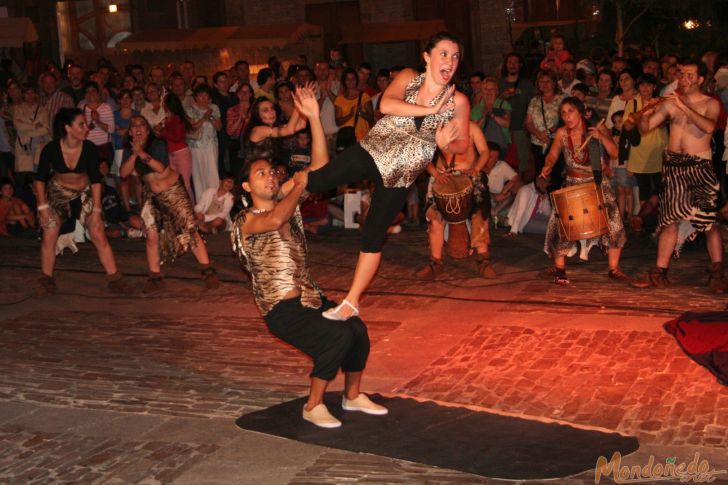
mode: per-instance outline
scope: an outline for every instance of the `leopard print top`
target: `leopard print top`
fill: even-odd
[[[422,117],[410,117],[387,115],[380,119],[377,123],[361,141],[360,145],[371,155],[380,173],[385,187],[409,187],[432,160],[436,149],[435,135],[437,127],[452,120],[454,113],[454,92],[447,103],[448,109],[444,112]],[[424,73],[413,79],[405,89],[405,102],[415,105],[419,90],[424,83],[425,77]],[[437,104],[444,95],[449,86],[444,86],[442,91],[430,101],[430,106]]]
[[[322,304],[321,291],[310,275],[307,259],[307,247],[299,206],[289,220],[290,228],[290,239],[283,239],[278,230],[257,234],[243,234],[242,229],[246,215],[251,211],[243,211],[236,217],[231,235],[233,248],[243,268],[250,273],[255,301],[263,317],[294,288],[300,288],[302,305],[309,308],[320,308]]]

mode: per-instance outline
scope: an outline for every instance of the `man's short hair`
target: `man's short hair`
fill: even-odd
[[[501,150],[500,146],[497,143],[490,141],[486,143],[488,147],[491,152],[493,151],[497,151],[499,155],[501,154]]]
[[[217,84],[218,81],[221,76],[227,76],[227,73],[223,71],[218,71],[214,73],[212,79],[213,84]]]
[[[574,91],[576,91],[581,92],[584,96],[588,96],[589,94],[589,86],[584,83],[576,83],[571,89],[572,95]]]
[[[261,86],[265,84],[273,75],[273,73],[272,69],[268,68],[263,68],[258,72],[257,77],[257,82],[259,86]]]
[[[697,67],[699,77],[707,78],[708,71],[707,66],[700,60],[696,58],[688,57],[689,58],[684,58],[679,61],[677,65],[684,66],[688,66],[693,65]]]

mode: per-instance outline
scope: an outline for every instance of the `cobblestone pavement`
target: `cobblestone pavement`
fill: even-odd
[[[186,256],[165,269],[167,288],[158,295],[124,297],[108,294],[94,249],[85,243],[78,254],[61,256],[57,262],[58,295],[40,301],[29,298],[38,274],[37,241],[0,239],[0,483],[343,483],[506,483],[501,481],[383,457],[332,450],[245,432],[232,423],[239,415],[306,394],[308,359],[270,336],[253,305],[249,282],[230,253],[225,234],[210,238],[210,247],[224,284],[219,290],[204,292],[192,257]],[[436,281],[420,282],[411,275],[427,259],[424,232],[408,230],[386,243],[382,268],[361,306],[372,340],[372,351],[364,385],[369,390],[471,406],[536,419],[548,419],[636,435],[643,446],[630,463],[643,464],[646,455],[691,457],[696,450],[709,457],[715,469],[728,468],[728,389],[687,358],[660,326],[683,311],[723,310],[727,299],[710,294],[705,287],[705,250],[688,247],[670,271],[674,287],[668,290],[634,290],[606,278],[606,259],[594,249],[591,262],[569,265],[572,286],[560,287],[534,277],[547,263],[540,238],[527,236],[509,240],[495,233],[491,250],[499,280],[478,279],[473,260],[450,262]],[[357,234],[343,231],[309,238],[313,276],[336,299],[347,288],[357,256]],[[132,284],[141,287],[146,272],[142,241],[113,241],[118,262]],[[633,275],[652,264],[655,250],[647,238],[633,238],[625,252],[622,268]],[[572,485],[594,483],[593,471],[557,481]]]

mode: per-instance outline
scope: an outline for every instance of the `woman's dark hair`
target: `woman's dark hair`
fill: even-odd
[[[58,141],[66,137],[66,126],[71,126],[76,118],[79,116],[84,117],[83,112],[77,108],[61,108],[56,115],[53,121],[53,138]]]
[[[348,75],[353,75],[358,85],[358,76],[356,71],[352,68],[347,68],[342,71],[342,73],[340,79],[340,81],[342,89],[345,89],[346,84],[345,82]]]
[[[134,97],[132,95],[132,91],[129,89],[123,88],[119,90],[117,94],[117,98],[120,100],[123,96],[128,95],[130,98]]]
[[[181,102],[178,96],[172,92],[168,92],[164,98],[164,106],[167,111],[177,116],[183,123],[185,127],[185,132],[191,132],[192,126],[187,117]]]
[[[208,95],[212,100],[212,90],[210,86],[206,84],[198,84],[193,90],[193,97],[197,97],[199,94],[204,92],[208,94]]]
[[[138,119],[143,120],[147,128],[148,136],[147,140],[144,146],[145,150],[149,151],[154,140],[155,140],[155,136],[153,131],[147,119],[143,115],[139,114],[134,114],[130,119],[129,124],[129,128],[130,128],[125,137],[124,144],[125,148],[131,148],[132,144],[132,138],[130,133],[131,129],[131,125],[134,121]]]
[[[276,101],[279,101],[279,90],[283,87],[288,87],[291,92],[292,93],[293,93],[295,89],[294,85],[290,82],[286,80],[282,80],[277,82],[274,86],[273,90]]]
[[[457,44],[460,50],[461,55],[462,57],[462,44],[458,38],[453,34],[444,30],[433,35],[426,40],[425,43],[424,52],[431,53],[432,49],[441,41],[445,40],[450,41]]]
[[[100,88],[98,83],[94,81],[86,81],[83,86],[83,88],[84,94],[86,90],[90,88],[94,88],[96,91],[100,93]]]
[[[559,114],[564,105],[570,105],[577,109],[583,119],[586,115],[586,108],[584,103],[579,99],[573,96],[570,96],[563,99],[559,106]]]
[[[38,92],[37,88],[34,84],[26,82],[21,85],[21,93],[24,94],[29,91]]]
[[[619,72],[617,76],[617,84],[615,88],[615,93],[618,95],[624,93],[619,83],[619,79],[625,74],[629,75],[633,82],[635,89],[636,87],[636,82],[638,75],[632,70],[627,68]]]
[[[600,75],[607,75],[610,77],[611,81],[611,90],[613,91],[615,88],[617,84],[617,76],[615,72],[610,69],[603,69],[597,73],[597,82]]]
[[[657,80],[654,75],[648,74],[642,74],[637,81],[636,84],[638,86],[644,83],[650,84],[654,86],[657,86]]]
[[[240,100],[240,93],[242,88],[246,86],[249,88],[250,94],[249,99],[249,103],[252,105],[254,101],[254,95],[255,97],[254,90],[251,84],[247,83],[239,83],[239,84],[235,93],[235,94],[238,98],[239,102]]]
[[[242,135],[242,139],[246,141],[250,140],[250,135],[255,127],[265,125],[259,113],[259,109],[260,105],[266,102],[273,104],[275,109],[275,105],[265,96],[260,96],[255,101],[251,107],[251,118]],[[281,117],[276,109],[277,116],[274,126],[279,126],[281,122]]]

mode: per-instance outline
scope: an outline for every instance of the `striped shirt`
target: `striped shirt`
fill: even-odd
[[[43,94],[40,99],[41,105],[45,107],[49,115],[49,123],[52,128],[53,125],[53,121],[56,115],[61,108],[74,108],[74,100],[67,94],[57,89],[52,95]]]
[[[101,122],[108,126],[104,131],[100,126],[96,125],[93,120],[92,115],[93,110],[86,107],[86,100],[82,100],[78,106],[84,113],[88,125],[90,130],[87,135],[87,139],[98,146],[103,145],[110,142],[110,134],[115,131],[115,123],[112,109],[107,103],[100,103],[96,110],[98,113]]]

